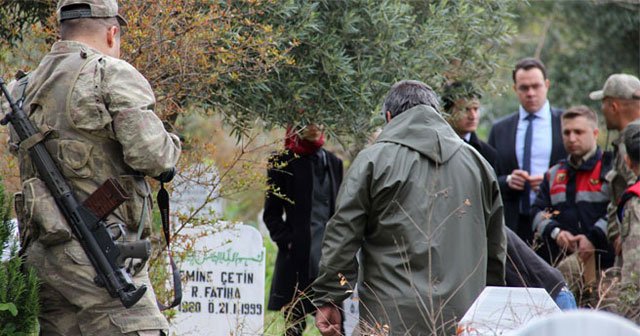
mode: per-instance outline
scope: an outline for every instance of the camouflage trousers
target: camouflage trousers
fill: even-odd
[[[569,288],[575,297],[578,307],[585,308],[596,308],[600,300],[598,286],[600,279],[600,275],[597,270],[595,260],[593,257],[586,262],[581,261],[577,253],[573,253],[564,258],[556,267],[562,274]]]
[[[146,284],[148,288],[142,299],[131,308],[125,309],[119,300],[111,297],[105,289],[95,285],[94,280],[96,273],[80,244],[74,239],[63,244],[47,247],[38,242],[32,243],[26,251],[26,264],[34,268],[41,282],[40,293],[41,312],[39,318],[41,335],[157,335],[168,334],[168,323],[157,307],[155,294],[152,289],[146,268],[132,279],[136,286]]]

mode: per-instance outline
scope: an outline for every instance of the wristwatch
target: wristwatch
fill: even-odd
[[[551,231],[550,236],[553,240],[556,240],[557,237],[561,231],[562,230],[558,227],[556,227]]]

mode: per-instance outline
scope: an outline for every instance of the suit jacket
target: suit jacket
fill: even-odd
[[[515,148],[517,127],[519,120],[519,113],[515,112],[498,120],[493,124],[487,143],[496,149],[498,158],[496,172],[504,205],[505,220],[505,224],[515,230],[517,226],[518,220],[520,199],[524,193],[523,191],[513,190],[509,187],[506,181],[507,176],[515,169],[519,169]],[[564,111],[551,107],[552,123],[552,147],[549,168],[567,156],[562,140],[560,115]]]
[[[475,132],[471,132],[470,138],[468,144],[470,145],[480,153],[491,165],[494,170],[498,169],[497,168],[497,162],[498,156],[497,152],[493,147],[486,143],[480,140],[477,136]]]

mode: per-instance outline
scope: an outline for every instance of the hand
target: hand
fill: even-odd
[[[562,229],[556,238],[556,242],[559,247],[564,250],[568,251],[569,253],[573,253],[577,248],[577,244],[575,241],[575,236],[570,233],[571,232]]]
[[[595,247],[585,235],[582,234],[574,236],[574,241],[577,245],[578,256],[582,261],[586,263],[590,257],[595,253]]]
[[[340,312],[336,306],[332,304],[325,304],[317,309],[315,316],[316,326],[320,332],[324,336],[341,336],[341,328],[342,318]]]
[[[544,176],[542,175],[532,175],[534,176],[529,176],[528,182],[530,183],[531,188],[534,192],[538,192],[540,184],[542,183]]]
[[[621,256],[621,239],[619,235],[617,236],[616,236],[613,243],[614,251],[616,256]]]
[[[508,187],[514,190],[523,190],[526,182],[528,181],[529,177],[529,176],[528,172],[523,170],[522,170],[517,169],[513,170],[508,179]]]
[[[176,168],[174,167],[162,173],[158,176],[153,178],[157,180],[160,181],[158,182],[166,183],[170,182],[174,177],[176,174]]]

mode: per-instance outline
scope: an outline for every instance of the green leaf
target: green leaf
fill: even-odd
[[[9,311],[14,317],[17,316],[18,312],[17,308],[14,303],[10,303],[0,303],[0,311]]]

